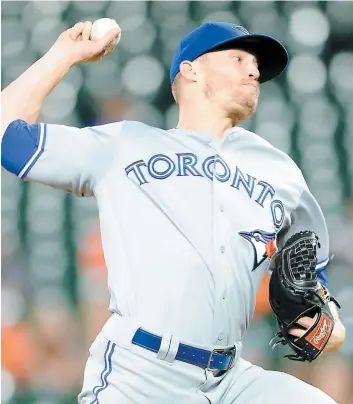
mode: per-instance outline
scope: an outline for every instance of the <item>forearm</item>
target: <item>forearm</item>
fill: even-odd
[[[1,136],[3,136],[8,125],[13,121],[17,119],[22,119],[30,123],[36,122],[45,99],[69,70],[71,66],[68,60],[55,56],[49,52],[30,67],[20,76],[2,91],[1,96]]]
[[[1,99],[2,109],[1,116],[2,120],[1,125],[1,138],[11,122],[17,119],[21,119],[29,123],[34,123],[36,122],[45,99],[70,69],[74,65],[82,63],[99,60],[107,54],[106,47],[120,36],[121,29],[111,29],[102,39],[95,41],[89,40],[92,26],[92,22],[79,22],[73,27],[63,32],[45,56],[40,59],[28,69],[17,79],[2,91]]]

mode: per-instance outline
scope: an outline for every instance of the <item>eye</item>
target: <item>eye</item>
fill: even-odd
[[[237,56],[233,56],[233,59],[236,59],[239,63],[241,61],[241,57]]]

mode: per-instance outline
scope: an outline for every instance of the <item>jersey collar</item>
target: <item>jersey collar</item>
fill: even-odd
[[[208,132],[188,131],[175,128],[169,129],[168,132],[177,134],[182,136],[184,135],[193,137],[198,139],[204,142],[204,143],[208,143],[211,147],[217,149],[226,141],[234,139],[236,134],[240,128],[234,127],[229,129],[225,132],[225,136],[221,139],[216,138],[213,134]]]

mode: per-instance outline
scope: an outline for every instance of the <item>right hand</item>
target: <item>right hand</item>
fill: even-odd
[[[62,33],[48,52],[49,55],[59,59],[63,58],[67,60],[70,65],[70,67],[79,64],[100,60],[111,52],[104,49],[117,38],[121,31],[120,29],[114,29],[110,31],[99,41],[93,41],[89,40],[92,27],[92,23],[88,21],[85,22],[80,22],[76,24],[71,28]]]

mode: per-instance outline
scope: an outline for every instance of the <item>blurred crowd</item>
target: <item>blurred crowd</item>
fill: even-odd
[[[101,62],[74,67],[48,98],[41,114],[42,121],[82,127],[128,119],[143,121],[151,125],[167,128],[175,127],[177,112],[169,89],[168,72],[170,59],[180,37],[203,21],[210,20],[227,21],[242,25],[250,31],[269,34],[283,41],[290,51],[291,62],[286,72],[273,82],[264,84],[257,112],[253,118],[242,126],[257,133],[291,156],[302,169],[310,188],[322,207],[329,227],[331,251],[335,256],[327,271],[330,289],[342,305],[340,314],[347,329],[347,340],[339,354],[327,354],[310,365],[282,360],[283,350],[272,352],[267,343],[277,330],[268,302],[268,275],[264,278],[259,291],[254,320],[244,339],[244,357],[267,368],[286,371],[321,388],[335,398],[339,404],[353,404],[353,250],[350,245],[353,240],[353,74],[353,3],[345,2],[205,1],[146,2],[72,1],[44,1],[18,2],[2,1],[2,58],[1,75],[3,88],[46,52],[61,32],[80,20],[94,20],[101,17],[115,18],[122,27],[122,39],[116,51]],[[93,198],[80,198],[37,184],[23,183],[2,170],[1,227],[2,249],[2,403],[66,404],[74,402],[81,385],[84,366],[90,345],[108,316],[108,293],[106,285],[106,269],[102,252],[96,204]]]

